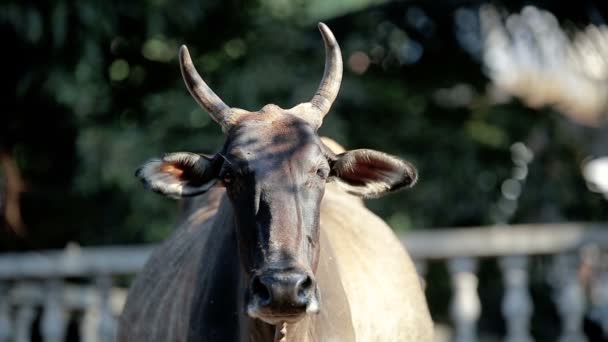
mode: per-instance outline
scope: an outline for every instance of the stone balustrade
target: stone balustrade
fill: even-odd
[[[506,329],[503,339],[508,342],[532,342],[531,321],[534,308],[529,290],[530,266],[531,258],[538,256],[551,256],[552,265],[548,271],[547,279],[560,319],[560,341],[586,341],[582,328],[583,315],[590,314],[608,332],[608,256],[608,224],[565,223],[559,224],[502,226],[415,231],[399,236],[412,255],[423,279],[430,262],[446,262],[453,297],[448,305],[452,324],[450,340],[461,342],[481,341],[476,324],[483,314],[483,307],[477,292],[485,290],[479,286],[477,274],[480,260],[494,258],[501,273],[504,292],[501,307]],[[113,341],[118,316],[125,301],[127,280],[143,266],[154,246],[122,246],[81,248],[73,245],[59,251],[0,254],[0,341],[30,341],[33,334],[39,334],[43,341],[64,341],[69,334],[76,335],[83,341]]]

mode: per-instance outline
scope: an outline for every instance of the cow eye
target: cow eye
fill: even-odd
[[[320,177],[322,179],[327,179],[327,178],[329,175],[329,169],[322,167],[318,169],[317,169],[316,173],[318,177]]]
[[[233,174],[231,172],[227,172],[222,175],[222,182],[225,184],[231,184],[233,182],[234,178]]]

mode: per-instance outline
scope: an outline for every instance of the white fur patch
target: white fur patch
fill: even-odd
[[[378,197],[389,191],[390,187],[387,183],[378,181],[371,182],[367,182],[364,186],[359,186],[351,185],[337,178],[335,183],[341,189],[350,194],[367,198],[373,198]]]
[[[396,189],[413,186],[417,180],[417,173],[414,167],[408,163],[396,157],[377,151],[361,149],[347,152],[339,155],[334,167],[336,184],[343,190],[350,194],[367,198],[374,198]],[[348,181],[356,181],[352,183]]]
[[[136,172],[136,176],[151,190],[172,198],[180,198],[186,196],[192,196],[204,193],[210,189],[218,181],[214,178],[204,181],[205,170],[208,165],[209,161],[197,154],[186,152],[178,152],[165,155],[162,159],[153,159],[148,161],[139,168]],[[163,171],[162,167],[168,164],[174,165],[177,169],[189,171],[186,173],[194,177],[200,177],[200,179],[185,179],[177,176],[173,173]],[[192,182],[203,185],[197,186],[192,186]]]

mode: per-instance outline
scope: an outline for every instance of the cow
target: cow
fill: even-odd
[[[369,149],[345,151],[333,141],[319,137],[317,131],[337,96],[342,78],[342,56],[334,35],[325,24],[319,23],[326,54],[324,75],[316,93],[311,100],[286,110],[270,103],[256,112],[229,107],[207,85],[196,70],[186,47],[180,47],[179,58],[182,75],[189,92],[228,136],[221,150],[213,156],[180,151],[147,161],[135,173],[148,189],[169,197],[182,199],[182,215],[177,229],[153,254],[133,283],[119,324],[118,335],[119,341],[402,341],[432,341],[432,323],[418,275],[408,255],[390,228],[363,205],[361,198],[372,198],[415,185],[418,173],[411,164],[397,157]]]

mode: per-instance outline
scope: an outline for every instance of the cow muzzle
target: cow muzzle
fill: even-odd
[[[270,324],[277,324],[280,322],[295,322],[299,320],[306,314],[316,314],[319,310],[319,302],[318,289],[313,275],[303,271],[297,271],[293,270],[281,271],[274,270],[261,273],[252,277],[250,285],[249,300],[247,310],[250,317],[260,319]]]

